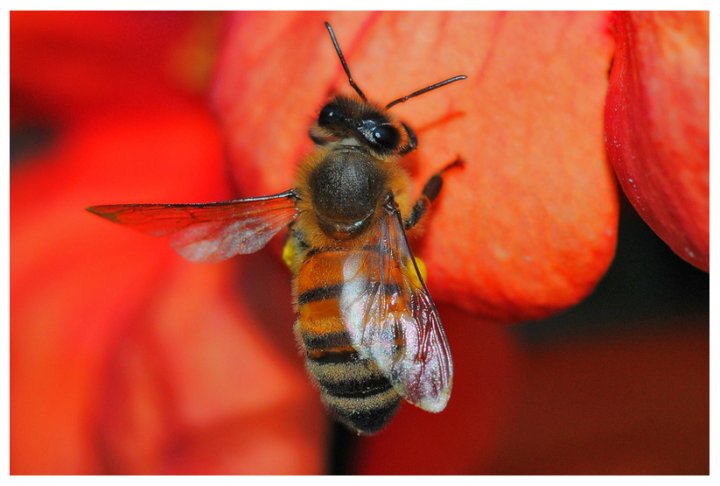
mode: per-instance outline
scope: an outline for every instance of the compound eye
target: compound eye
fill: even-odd
[[[378,125],[372,130],[371,135],[373,142],[382,147],[389,150],[395,149],[397,147],[400,137],[398,132],[392,125]]]
[[[318,124],[321,126],[327,126],[338,121],[342,119],[341,113],[339,107],[333,103],[329,103],[322,108],[318,117]]]

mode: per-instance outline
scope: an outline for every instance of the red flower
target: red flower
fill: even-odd
[[[308,126],[308,114],[324,101],[329,87],[347,91],[347,83],[324,29],[307,29],[308,25],[322,25],[323,18],[331,22],[345,47],[354,79],[370,97],[385,102],[448,76],[465,73],[468,79],[392,108],[418,131],[419,149],[407,158],[419,182],[460,154],[466,162],[465,169],[448,174],[444,193],[430,220],[421,253],[430,270],[430,284],[434,297],[502,322],[539,318],[574,304],[590,292],[611,261],[615,247],[618,205],[612,173],[606,162],[601,135],[607,66],[613,50],[605,14],[457,13],[442,14],[409,13],[384,14],[326,13],[239,14],[224,46],[213,97],[231,149],[235,181],[248,194],[272,193],[291,185],[297,159],[311,148],[304,131],[291,132],[291,127]],[[574,38],[574,42],[561,42],[559,38]]]
[[[47,152],[13,167],[11,177],[11,469],[13,473],[317,473],[326,472],[327,420],[292,340],[289,277],[277,257],[278,247],[221,264],[195,265],[182,261],[163,243],[97,220],[81,209],[97,203],[199,201],[275,193],[291,187],[297,162],[313,149],[305,131],[330,89],[348,91],[347,82],[321,22],[332,22],[356,81],[371,98],[385,102],[456,73],[470,78],[392,108],[418,132],[419,150],[406,158],[417,187],[434,171],[460,154],[466,168],[448,174],[442,194],[413,246],[428,266],[430,290],[438,303],[457,367],[453,395],[446,410],[435,416],[405,405],[384,432],[361,441],[354,468],[365,473],[478,473],[503,466],[496,453],[503,445],[530,361],[501,323],[542,318],[574,305],[591,292],[613,259],[617,235],[618,199],[602,136],[604,126],[610,138],[615,120],[604,114],[608,67],[614,54],[616,71],[634,46],[620,17],[615,19],[616,53],[608,13],[342,13],[255,13],[235,15],[228,24],[211,93],[219,128],[197,94],[205,84],[186,84],[194,69],[212,63],[220,26],[212,17],[194,14],[88,13],[13,13],[11,17],[13,128],[38,121],[62,128]],[[677,186],[677,200],[696,191],[703,172],[701,155],[692,166],[690,184]],[[702,232],[691,229],[690,215],[674,229],[676,237],[687,230],[695,254],[702,254]],[[694,141],[673,146],[671,150],[697,152],[703,134]],[[691,214],[707,215],[707,199],[694,198]],[[663,177],[673,175],[672,159],[662,156]],[[640,120],[643,104],[629,111]],[[627,143],[648,148],[629,134]]]
[[[618,174],[618,179],[629,200],[647,223],[679,256],[702,270],[709,271],[709,73],[708,12],[625,12],[614,15],[612,24],[617,45],[606,103],[606,144],[609,158]]]

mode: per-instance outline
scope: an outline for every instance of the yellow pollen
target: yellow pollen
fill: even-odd
[[[296,254],[294,246],[291,242],[291,238],[288,238],[284,246],[282,253],[282,258],[287,267],[292,270],[292,265],[296,258]]]
[[[421,284],[417,274],[414,266],[411,261],[407,261],[408,265],[409,275],[413,283],[417,288],[421,288]],[[426,282],[427,280],[427,273],[426,266],[421,258],[415,256],[415,262],[419,271],[423,281]]]

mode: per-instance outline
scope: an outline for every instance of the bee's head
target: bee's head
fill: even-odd
[[[381,158],[396,154],[407,153],[415,147],[416,142],[414,134],[408,126],[398,121],[383,109],[374,106],[368,102],[345,96],[335,96],[324,105],[320,111],[316,122],[311,129],[311,136],[316,143],[322,145],[332,141],[341,141],[346,145],[358,145],[363,146]]]
[[[324,22],[350,84],[360,99],[343,96],[335,96],[321,108],[317,121],[310,130],[310,136],[316,144],[322,145],[335,141],[343,141],[347,145],[363,145],[381,158],[395,154],[402,155],[414,149],[418,143],[412,130],[405,124],[393,118],[388,111],[392,106],[406,101],[419,95],[462,79],[467,79],[465,75],[455,76],[413,92],[408,95],[393,100],[384,107],[375,106],[370,102],[353,79],[330,23]]]

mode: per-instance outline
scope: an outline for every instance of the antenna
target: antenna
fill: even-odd
[[[356,91],[363,101],[367,102],[368,101],[366,97],[359,87],[355,83],[352,77],[348,66],[346,62],[331,25],[326,21],[325,25],[329,33],[334,46],[348,79],[350,86]]]
[[[387,104],[385,108],[388,109],[397,104],[402,103],[412,98],[438,88],[457,81],[466,79],[468,77],[465,75],[458,75],[445,80],[426,87],[416,91],[410,94],[394,100]]]

